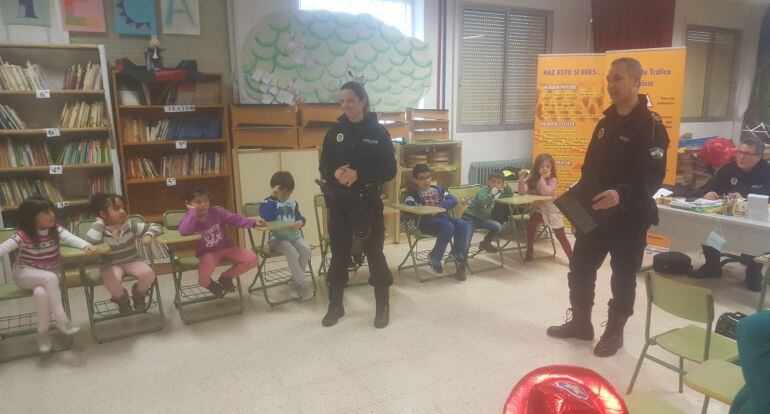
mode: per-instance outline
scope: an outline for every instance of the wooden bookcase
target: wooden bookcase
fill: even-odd
[[[28,62],[38,66],[45,79],[44,89],[9,90],[10,86],[0,89],[0,103],[12,108],[26,125],[24,129],[0,129],[0,146],[7,148],[9,144],[17,147],[25,145],[46,146],[51,154],[51,164],[38,162],[33,166],[0,167],[0,182],[7,191],[11,183],[21,179],[39,180],[50,183],[48,193],[36,195],[49,196],[56,206],[57,222],[66,226],[87,214],[88,200],[92,192],[91,181],[99,179],[107,186],[94,189],[102,191],[119,191],[120,173],[114,135],[111,95],[107,86],[108,72],[103,45],[63,45],[0,43],[0,58],[9,65],[25,66]],[[79,102],[85,102],[100,108],[101,122],[91,122],[89,127],[75,128],[67,127],[60,124],[62,112],[66,105],[72,105]],[[100,66],[90,72],[93,89],[64,89],[68,70],[73,66],[81,65],[84,69],[89,63]],[[73,151],[75,145],[88,140],[91,146],[98,145],[103,155],[99,160],[59,160],[59,155]],[[7,226],[15,226],[18,204],[7,201],[0,208],[2,212],[2,223]],[[60,193],[53,197],[52,192]]]
[[[234,212],[234,200],[228,118],[222,95],[223,87],[221,74],[199,74],[203,77],[197,81],[140,83],[126,75],[113,71],[111,75],[112,86],[115,93],[116,125],[124,192],[128,200],[130,212],[141,214],[149,221],[162,222],[162,215],[165,211],[184,208],[182,198],[185,191],[196,185],[204,186],[212,193],[213,203]],[[162,165],[164,157],[196,154],[201,153],[220,153],[219,171],[189,175],[164,173]],[[218,132],[200,137],[194,128],[188,128],[189,135],[182,129],[162,140],[147,140],[145,129],[154,122],[167,119],[171,122],[188,122],[201,118],[218,119],[220,127]],[[159,173],[157,177],[137,178],[132,173],[131,159],[143,158],[152,162]],[[203,86],[207,87],[207,94],[188,93],[183,104],[159,102],[159,98],[170,88],[188,91],[201,91]],[[146,97],[137,104],[122,104],[122,95],[127,90],[134,90]],[[211,96],[212,88],[216,88],[214,97]]]

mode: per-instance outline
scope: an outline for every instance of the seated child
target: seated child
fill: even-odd
[[[420,222],[420,231],[437,237],[436,243],[429,256],[429,263],[432,269],[438,273],[443,273],[442,260],[450,239],[453,238],[452,254],[458,264],[458,270],[456,276],[459,280],[465,280],[465,270],[466,262],[468,225],[463,219],[450,217],[446,212],[435,216],[423,216]],[[420,205],[441,207],[448,210],[454,208],[458,200],[439,186],[431,184],[431,172],[428,166],[424,164],[418,164],[413,169],[413,176],[416,187],[411,191],[404,201],[405,205]]]
[[[50,200],[35,196],[23,200],[18,211],[18,231],[0,245],[0,256],[19,250],[12,271],[13,280],[20,289],[31,290],[36,303],[37,317],[38,349],[43,353],[49,352],[53,346],[48,332],[49,328],[49,317],[53,314],[57,329],[67,335],[73,335],[81,329],[72,325],[63,305],[58,273],[60,266],[59,243],[81,249],[90,253],[97,251],[91,244],[77,237],[55,222],[54,207]]]
[[[263,219],[256,220],[235,214],[220,207],[210,207],[211,196],[208,190],[203,187],[197,186],[185,193],[183,200],[187,208],[187,212],[179,224],[179,231],[182,236],[200,232],[201,238],[196,248],[196,256],[200,259],[198,285],[205,287],[215,295],[219,295],[225,292],[234,292],[236,288],[233,282],[233,278],[238,277],[247,271],[254,268],[258,265],[258,258],[255,253],[250,250],[234,245],[228,236],[224,225],[229,224],[243,229],[265,224]],[[233,266],[221,274],[218,281],[212,281],[212,275],[214,270],[223,259],[235,262]]]
[[[498,249],[492,245],[492,242],[502,229],[502,224],[492,218],[492,210],[495,205],[495,200],[502,197],[511,197],[514,191],[506,184],[502,172],[491,172],[488,176],[487,185],[481,187],[474,198],[470,201],[470,205],[464,212],[463,217],[469,225],[467,246],[470,246],[472,237],[475,229],[479,228],[489,230],[480,244],[480,249],[485,250],[491,253],[497,253]]]
[[[137,237],[141,237],[141,242],[145,245],[152,243],[153,238],[162,233],[162,227],[157,224],[138,222],[127,218],[126,201],[122,195],[97,193],[91,197],[90,204],[91,211],[97,218],[85,236],[86,241],[95,244],[105,243],[110,246],[110,251],[100,255],[100,267],[103,284],[112,297],[112,301],[118,305],[120,313],[128,313],[131,309],[130,299],[127,291],[123,287],[121,282],[124,276],[134,276],[138,281],[132,286],[133,308],[137,310],[144,309],[146,305],[145,299],[150,287],[155,280],[156,276],[148,264],[140,257],[136,243]]]
[[[286,257],[287,263],[292,272],[292,280],[289,285],[292,295],[303,300],[310,300],[314,295],[314,289],[313,280],[304,272],[309,263],[311,247],[303,238],[300,230],[306,223],[305,218],[301,215],[297,201],[290,198],[295,186],[294,178],[289,171],[278,171],[271,177],[270,184],[272,191],[270,196],[266,198],[260,206],[259,213],[261,218],[267,221],[274,221],[278,220],[293,224],[290,229],[270,233],[268,242],[271,249],[282,254]]]
[[[544,223],[551,228],[562,247],[568,259],[571,258],[572,252],[571,246],[565,235],[563,217],[561,213],[552,201],[541,201],[530,204],[530,217],[527,230],[527,248],[525,260],[530,262],[533,258],[533,243],[538,225]],[[532,172],[528,177],[525,170],[519,171],[519,193],[548,196],[554,196],[558,185],[554,160],[550,154],[541,154],[536,157]]]

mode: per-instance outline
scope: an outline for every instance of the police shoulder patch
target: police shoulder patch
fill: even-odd
[[[653,119],[656,123],[658,123],[662,124],[662,119],[660,115],[658,113],[651,111],[650,113]]]
[[[652,158],[658,160],[662,159],[665,153],[663,149],[659,147],[653,147],[649,149],[650,154]]]
[[[736,177],[732,177],[730,181],[731,185],[735,186],[736,185],[738,184],[738,178]]]
[[[338,133],[336,137],[336,141],[338,142],[342,142],[344,139],[344,135],[342,133]]]
[[[603,127],[599,129],[597,133],[597,138],[600,139],[604,136],[605,131]]]

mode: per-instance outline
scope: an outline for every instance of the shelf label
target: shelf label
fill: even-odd
[[[49,168],[49,174],[56,175],[60,175],[63,173],[63,169],[62,165],[50,165]]]
[[[60,209],[64,208],[70,205],[70,203],[69,201],[65,201],[63,202],[57,202],[56,205],[57,208]]]
[[[166,185],[169,187],[176,186],[176,178],[172,177],[167,177],[166,180]]]
[[[36,98],[41,99],[46,99],[50,98],[50,90],[46,89],[40,89],[36,90]]]
[[[177,140],[176,142],[175,140],[175,145],[176,149],[187,149],[187,141],[185,140]]]
[[[164,112],[168,113],[189,112],[195,112],[196,108],[195,105],[165,105],[164,108]]]
[[[59,128],[46,128],[44,129],[45,131],[46,137],[57,137],[61,136],[61,133]]]

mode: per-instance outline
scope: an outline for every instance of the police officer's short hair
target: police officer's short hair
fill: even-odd
[[[762,157],[764,154],[765,146],[766,144],[760,139],[756,137],[748,136],[750,137],[745,137],[740,140],[740,143],[753,147],[755,153]]]
[[[413,178],[418,178],[419,175],[425,173],[430,173],[431,171],[428,165],[426,164],[418,164],[413,167],[412,175],[413,173]]]
[[[637,79],[641,79],[643,72],[641,64],[638,60],[630,57],[623,57],[613,60],[612,65],[623,63],[625,66],[627,74]]]
[[[273,188],[279,186],[283,190],[291,192],[295,189],[295,183],[293,177],[291,173],[287,171],[278,171],[272,175],[270,182],[270,187]]]

